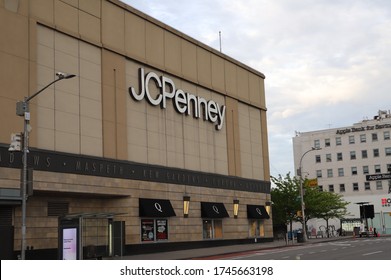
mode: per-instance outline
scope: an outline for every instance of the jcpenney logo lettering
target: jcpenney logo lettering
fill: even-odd
[[[129,93],[131,97],[138,101],[142,101],[145,97],[151,105],[155,106],[160,105],[162,109],[166,108],[168,99],[172,99],[173,105],[176,111],[181,114],[193,115],[194,118],[202,118],[215,124],[216,130],[221,130],[224,121],[226,106],[221,106],[213,100],[208,101],[203,98],[184,91],[180,89],[176,89],[174,82],[170,78],[163,76],[159,77],[156,73],[150,72],[145,75],[144,69],[140,67],[139,87],[141,92],[137,93],[133,87],[129,87]],[[155,86],[161,91],[157,95],[153,96],[150,87],[151,81],[153,81]]]

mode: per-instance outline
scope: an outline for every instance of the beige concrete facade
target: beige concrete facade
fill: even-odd
[[[28,198],[27,231],[27,245],[39,249],[58,248],[58,217],[48,217],[47,204],[51,201],[65,201],[69,203],[69,213],[102,212],[125,213],[115,218],[126,222],[126,244],[142,244],[140,236],[139,198],[156,198],[170,200],[177,216],[169,218],[169,242],[203,241],[200,202],[223,202],[230,217],[223,219],[223,240],[252,238],[245,205],[263,205],[270,200],[270,189],[266,110],[263,74],[116,0],[0,0],[0,120],[1,124],[0,141],[4,148],[0,157],[0,188],[19,189],[20,170],[14,166],[7,149],[11,133],[23,131],[23,119],[15,115],[15,104],[26,96],[30,96],[55,79],[57,71],[75,74],[75,78],[58,82],[30,101],[31,120],[30,147],[37,150],[96,160],[112,161],[105,166],[105,176],[94,175],[91,170],[76,168],[79,173],[50,171],[52,157],[37,156],[33,165],[40,166],[39,160],[46,160],[46,170],[34,170],[34,195]],[[170,99],[165,109],[150,104],[145,99],[137,101],[130,96],[129,88],[133,86],[136,92],[140,91],[140,69],[172,80],[176,88],[206,100],[212,100],[225,108],[225,116],[220,130],[210,121],[177,112]],[[220,176],[228,181],[232,178],[266,186],[266,191],[247,191],[242,188],[234,189],[154,181],[153,175],[145,175],[145,180],[124,178],[109,175],[120,171],[114,169],[117,164],[135,163],[153,167]],[[14,250],[20,250],[20,206],[14,206],[12,223],[15,228]],[[262,220],[263,238],[272,238],[272,220]],[[189,218],[183,218],[183,198],[185,194],[191,197]],[[233,199],[240,199],[239,218],[233,218]],[[159,90],[152,80],[149,85],[151,94],[157,98]]]

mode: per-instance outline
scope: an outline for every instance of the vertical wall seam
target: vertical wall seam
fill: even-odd
[[[117,73],[115,68],[113,69],[114,79],[114,126],[115,144],[115,154],[116,158],[119,158],[118,151],[118,130],[117,125],[118,127],[117,116]]]

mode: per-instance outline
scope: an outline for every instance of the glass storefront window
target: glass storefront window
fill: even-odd
[[[143,242],[154,241],[155,239],[154,220],[152,219],[142,219],[141,222],[141,239]]]
[[[264,237],[265,235],[264,223],[263,220],[249,220],[249,236],[252,237]]]
[[[217,239],[221,238],[223,237],[222,224],[222,220],[214,220],[214,238]]]
[[[168,240],[168,220],[166,219],[157,219],[156,222],[156,241],[164,241]]]
[[[141,222],[141,241],[144,242],[168,241],[168,220],[166,219],[142,219]]]
[[[222,220],[208,219],[207,220],[203,220],[203,239],[221,239],[223,236],[222,224]]]
[[[203,239],[212,239],[213,237],[213,229],[212,220],[203,220]]]

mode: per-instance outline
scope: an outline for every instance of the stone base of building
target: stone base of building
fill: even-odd
[[[255,243],[255,238],[247,238],[245,239],[215,240],[210,240],[187,242],[168,242],[162,243],[140,244],[125,245],[124,255],[133,255],[164,252],[183,250],[187,250],[203,248],[234,245]],[[51,248],[49,249],[38,249],[26,250],[26,260],[58,260],[58,248]],[[84,248],[86,259],[102,259],[105,255],[98,253],[105,250],[105,248],[95,248],[97,253],[94,255],[88,256],[88,247]],[[273,238],[268,238],[258,237],[256,240],[257,243],[273,242]],[[20,258],[20,251],[14,251],[14,259]]]

